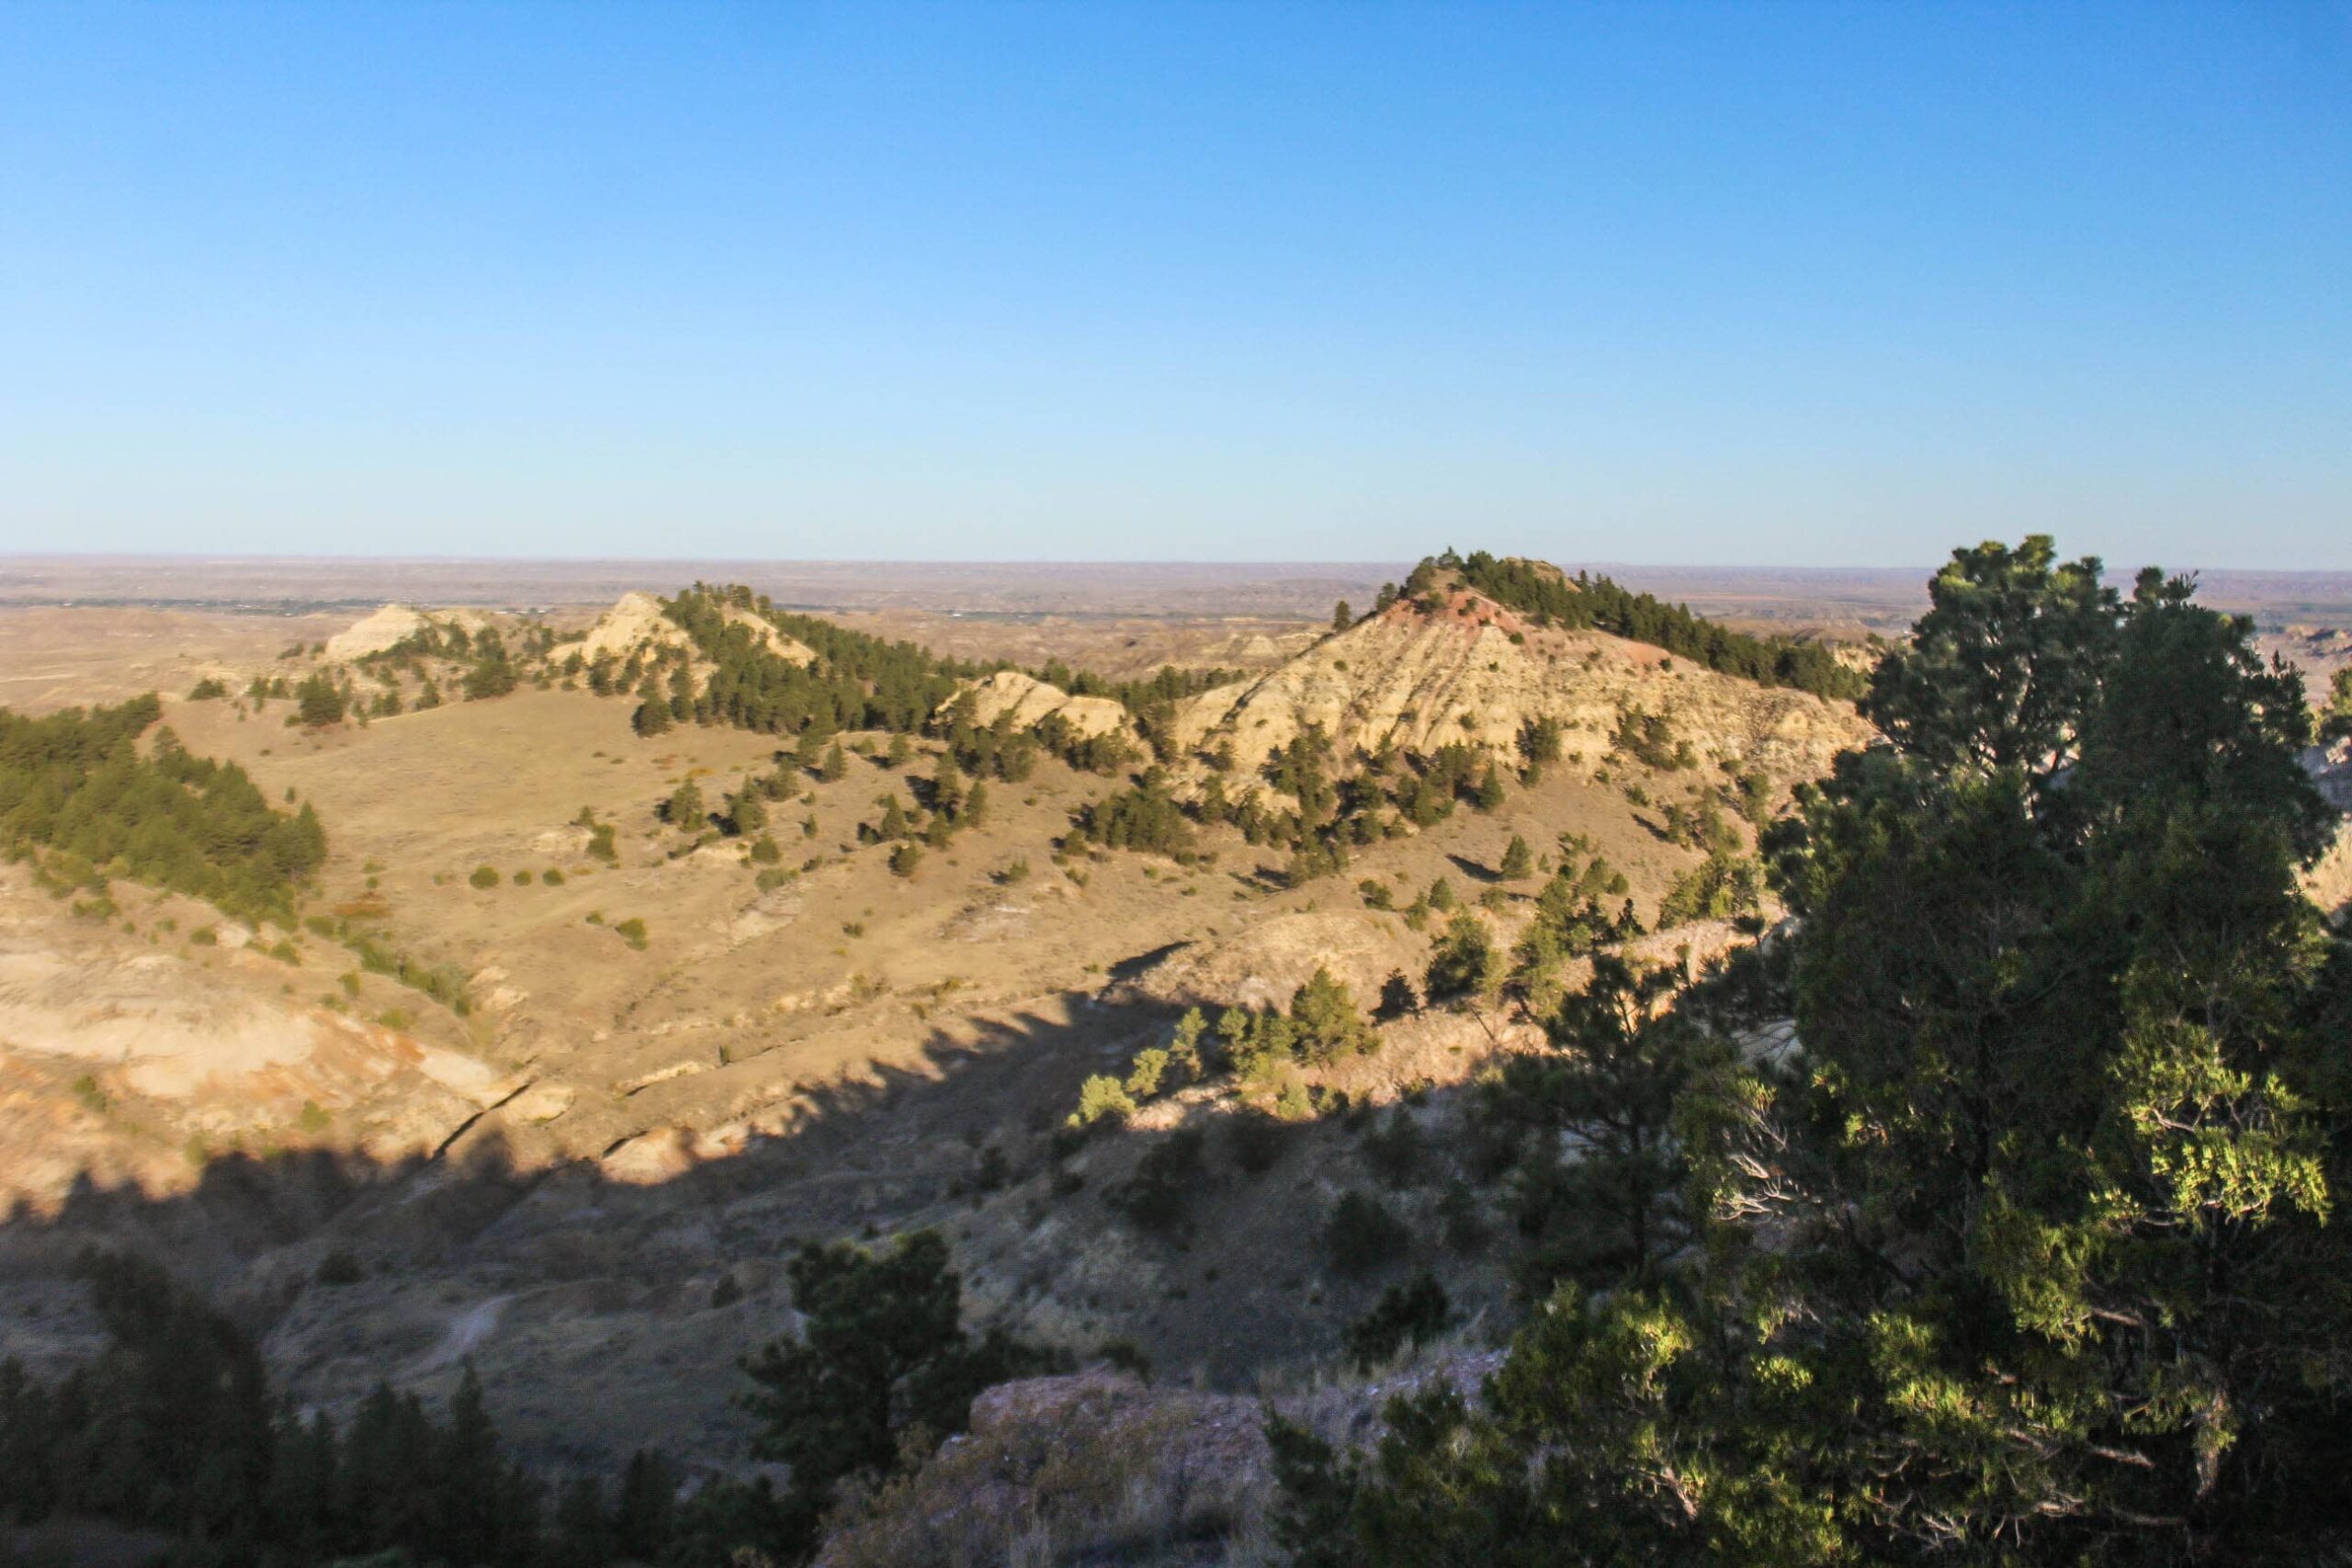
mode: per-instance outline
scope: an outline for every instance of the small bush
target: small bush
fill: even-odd
[[[1136,1103],[1118,1078],[1102,1074],[1087,1077],[1081,1087],[1078,1109],[1068,1117],[1067,1125],[1075,1128],[1088,1127],[1103,1119],[1110,1118],[1123,1122],[1136,1111]]]
[[[359,1283],[364,1277],[364,1269],[356,1257],[348,1251],[338,1249],[328,1253],[322,1258],[314,1272],[315,1280],[323,1286],[339,1287]]]
[[[473,887],[485,890],[498,886],[501,880],[500,874],[495,868],[485,863],[477,866],[468,879]]]
[[[1425,1270],[1408,1284],[1388,1286],[1374,1309],[1348,1328],[1346,1351],[1364,1372],[1396,1356],[1408,1343],[1417,1348],[1442,1335],[1451,1320],[1451,1304],[1445,1292],[1432,1274]]]
[[[1162,1235],[1183,1230],[1190,1197],[1198,1187],[1203,1168],[1202,1154],[1204,1136],[1198,1129],[1181,1129],[1148,1150],[1138,1162],[1134,1176],[1111,1195],[1111,1202],[1140,1228]]]
[[[1293,1127],[1275,1118],[1251,1109],[1234,1115],[1227,1131],[1227,1148],[1237,1168],[1250,1176],[1262,1175],[1277,1164],[1294,1138]]]
[[[617,923],[612,928],[631,948],[641,951],[646,947],[648,932],[645,923],[640,918],[631,917]]]
[[[1371,1273],[1402,1256],[1409,1245],[1411,1235],[1404,1224],[1374,1197],[1351,1191],[1340,1198],[1326,1227],[1324,1238],[1330,1267],[1342,1275],[1357,1276]]]

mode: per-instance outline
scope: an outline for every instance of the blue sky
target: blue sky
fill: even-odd
[[[2352,5],[921,6],[55,5],[0,6],[0,549],[903,558],[1404,558],[1451,542],[1571,558],[1669,563],[1924,564],[1961,541],[2050,529],[2067,548],[2182,566],[2352,568]]]

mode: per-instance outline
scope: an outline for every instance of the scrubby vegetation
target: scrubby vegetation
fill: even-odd
[[[122,876],[204,898],[233,915],[291,925],[300,890],[325,859],[325,835],[308,803],[290,814],[275,809],[240,767],[191,756],[165,727],[142,756],[137,742],[160,716],[160,703],[151,694],[111,708],[74,709],[31,719],[0,708],[0,842],[19,856],[43,848],[55,852],[45,869],[62,884],[102,887],[105,877]]]

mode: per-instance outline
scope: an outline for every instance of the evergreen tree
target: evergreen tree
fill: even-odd
[[[1419,1010],[1419,998],[1410,979],[1400,970],[1393,970],[1383,984],[1375,1013],[1381,1020],[1392,1020],[1408,1016]]]
[[[1432,951],[1425,979],[1425,991],[1431,1001],[1491,995],[1500,986],[1504,972],[1504,958],[1494,943],[1487,925],[1478,915],[1466,909],[1456,912]]]
[[[1379,1038],[1363,1018],[1350,988],[1319,964],[1310,978],[1295,992],[1290,1006],[1290,1018],[1295,1028],[1295,1044],[1310,1061],[1327,1063],[1349,1049],[1366,1054],[1377,1047]]]
[[[836,782],[846,776],[847,767],[846,756],[840,742],[836,739],[825,752],[819,773],[820,779],[824,782]]]
[[[936,1231],[908,1234],[878,1255],[847,1243],[805,1246],[786,1267],[802,1325],[798,1337],[775,1341],[745,1359],[743,1369],[755,1386],[741,1402],[762,1424],[754,1452],[791,1466],[793,1500],[810,1522],[843,1477],[888,1475],[901,1460],[900,1434],[920,1430],[934,1440],[963,1429],[973,1395],[990,1383],[1043,1365],[1044,1358],[993,1331],[976,1342],[960,1324],[960,1280]]]
[[[1344,598],[1336,603],[1331,620],[1330,630],[1335,634],[1347,631],[1353,625],[1353,616],[1348,603]]]
[[[1534,868],[1534,861],[1532,850],[1522,836],[1514,834],[1505,851],[1498,867],[1498,874],[1505,880],[1513,881],[1521,880],[1532,874]]]
[[[666,822],[684,832],[699,833],[706,825],[707,807],[702,794],[693,776],[688,776],[664,803],[662,815]]]
[[[729,801],[728,815],[730,833],[737,836],[755,835],[767,825],[768,815],[759,789],[748,781]]]
[[[296,686],[297,716],[305,727],[321,728],[341,722],[345,715],[348,704],[345,694],[324,671],[312,673]]]
[[[1505,787],[1499,768],[1490,763],[1486,770],[1476,796],[1476,805],[1481,812],[1491,812],[1500,807],[1505,802]]]

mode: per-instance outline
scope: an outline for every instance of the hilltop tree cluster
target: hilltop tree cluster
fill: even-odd
[[[1782,637],[1759,637],[1730,629],[1645,593],[1631,592],[1606,576],[1581,571],[1572,580],[1545,564],[1476,551],[1464,558],[1450,550],[1421,561],[1404,585],[1404,596],[1419,599],[1433,594],[1442,573],[1455,574],[1463,585],[1544,626],[1596,630],[1657,647],[1713,670],[1769,686],[1789,687],[1836,700],[1858,700],[1866,689],[1866,677],[1840,663],[1826,646]]]

